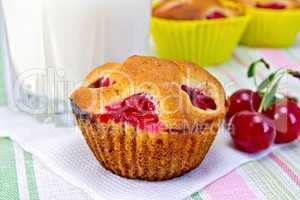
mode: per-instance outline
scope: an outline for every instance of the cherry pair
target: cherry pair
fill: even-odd
[[[226,117],[226,122],[234,143],[237,148],[246,152],[253,153],[261,151],[269,147],[274,141],[278,144],[287,143],[291,142],[297,139],[300,133],[300,109],[295,100],[288,97],[283,96],[279,98],[276,92],[280,81],[284,76],[289,75],[299,78],[299,72],[292,71],[287,69],[280,69],[272,73],[259,85],[257,85],[257,91],[253,91],[248,89],[241,89],[232,94],[228,100],[228,111]],[[265,61],[261,59],[250,66],[248,73],[248,77],[254,79],[256,84],[255,73],[257,63],[264,63],[268,69],[269,65]]]

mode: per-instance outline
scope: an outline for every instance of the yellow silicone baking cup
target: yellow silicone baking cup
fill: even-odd
[[[275,10],[261,9],[249,8],[246,12],[251,15],[251,19],[241,40],[241,44],[256,47],[282,48],[288,47],[295,43],[300,27],[300,10]]]
[[[152,17],[151,22],[151,31],[153,39],[156,45],[156,49],[159,57],[163,58],[180,60],[192,62],[204,66],[220,64],[228,60],[231,56],[236,46],[240,40],[250,18],[249,16],[241,16],[232,18],[213,20],[204,20],[182,21],[164,19]]]

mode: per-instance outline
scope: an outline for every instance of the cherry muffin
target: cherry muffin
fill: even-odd
[[[180,60],[191,62],[204,66],[220,64],[228,60],[231,56],[233,51],[240,40],[250,18],[245,15],[245,8],[240,4],[232,1],[210,0],[164,0],[157,4],[153,7],[151,23],[151,31],[156,47],[158,54],[161,58]]]
[[[204,0],[206,1],[200,0],[166,0],[154,7],[153,12],[153,16],[160,18],[170,19],[177,20],[189,20],[212,19],[217,19],[221,18],[234,17],[238,16],[243,15],[243,10],[239,7],[233,7],[227,6],[223,4],[218,0]]]
[[[248,6],[256,8],[271,9],[279,10],[288,9],[295,9],[300,8],[300,1],[296,0],[240,0],[241,2],[242,3]]]
[[[90,148],[102,166],[114,173],[123,177],[153,181],[165,180],[180,176],[194,169],[201,163],[208,151],[218,131],[220,123],[223,119],[225,114],[225,96],[223,88],[217,79],[204,70],[190,63],[157,59],[153,57],[133,56],[120,64],[114,63],[101,66],[92,71],[85,79],[81,87],[74,92],[71,97],[72,108],[78,124]]]
[[[238,0],[242,3],[247,6],[247,12],[251,17],[250,23],[249,23],[241,40],[241,44],[255,47],[274,48],[286,48],[290,46],[295,43],[300,27],[300,0]]]

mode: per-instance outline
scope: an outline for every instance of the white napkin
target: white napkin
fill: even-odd
[[[226,174],[237,167],[244,163],[261,158],[280,146],[275,145],[263,153],[253,155],[245,154],[235,150],[231,145],[228,133],[222,129],[219,133],[211,149],[202,164],[198,168],[184,176],[172,180],[160,182],[149,182],[125,179],[114,175],[100,166],[89,149],[83,137],[77,128],[60,128],[50,124],[43,124],[39,123],[34,119],[21,113],[13,112],[6,108],[0,108],[0,125],[1,129],[0,136],[9,136],[22,147],[43,161],[45,165],[66,180],[85,191],[95,199],[112,200],[128,200],[137,199],[141,200],[145,199],[158,200],[178,200],[186,198],[193,193],[201,189],[210,183]]]

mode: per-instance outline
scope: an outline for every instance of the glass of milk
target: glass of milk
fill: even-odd
[[[37,115],[44,115],[48,116],[52,114],[63,113],[67,110],[69,94],[79,82],[95,67],[108,62],[120,62],[135,54],[146,54],[149,32],[149,23],[151,12],[151,0],[28,0],[2,0],[2,11],[5,27],[8,63],[9,76],[6,80],[9,84],[10,103],[20,110]]]

